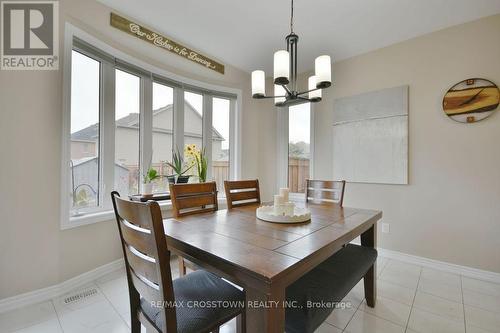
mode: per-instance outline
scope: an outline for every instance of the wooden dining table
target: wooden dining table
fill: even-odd
[[[284,303],[286,287],[311,270],[355,238],[361,235],[361,245],[369,247],[376,247],[376,223],[382,216],[382,212],[373,210],[341,207],[337,204],[320,204],[308,203],[304,201],[295,201],[297,206],[306,207],[311,211],[311,221],[295,224],[283,224],[266,222],[256,218],[257,205],[253,205],[207,213],[164,219],[164,226],[169,250],[222,277],[244,288],[246,295],[246,322],[247,332],[283,333],[285,325],[285,306],[271,306]],[[376,297],[375,264],[364,277],[365,295],[369,306],[374,306]]]

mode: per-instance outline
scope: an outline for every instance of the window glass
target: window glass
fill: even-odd
[[[230,164],[230,129],[230,100],[214,97],[212,102],[213,106],[212,123],[212,174],[213,178],[217,183],[217,187],[219,190],[219,196],[225,196],[224,185],[224,181],[229,179]]]
[[[305,190],[305,181],[310,175],[309,167],[310,161],[310,102],[289,107],[289,132],[288,177],[288,186],[291,193],[303,193]]]
[[[191,92],[185,91],[184,95],[185,99],[184,108],[184,143],[185,147],[194,145],[198,151],[202,149],[203,139],[203,95]],[[191,175],[189,182],[198,182],[196,167],[192,167],[187,173],[187,175]],[[192,162],[192,157],[185,155],[185,159],[187,163]]]
[[[121,195],[135,194],[139,193],[140,175],[140,153],[139,149],[140,145],[140,78],[137,76],[118,69],[115,72],[115,153],[114,180],[115,188]]]
[[[71,196],[71,212],[73,216],[78,215],[92,208],[99,206],[100,162],[99,158],[100,96],[100,62],[95,60],[76,51],[72,51],[71,82],[71,121],[70,164],[71,170],[70,174]]]
[[[168,180],[167,176],[172,176],[174,173],[171,167],[166,163],[172,163],[173,135],[173,88],[159,83],[153,82],[153,110],[152,157],[152,167],[155,168],[162,177],[156,180],[153,187],[154,193],[168,192]]]

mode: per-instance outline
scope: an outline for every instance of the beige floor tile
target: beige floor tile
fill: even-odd
[[[443,317],[415,308],[413,308],[409,319],[408,328],[416,332],[423,333],[465,333],[465,325],[463,321],[459,321],[453,320]]]
[[[5,333],[10,332],[45,322],[49,321],[53,319],[58,319],[52,302],[48,301],[41,303],[32,305],[6,312],[0,314],[0,332]]]
[[[462,301],[462,291],[460,286],[454,286],[440,282],[431,280],[425,278],[421,278],[419,282],[418,289],[419,290],[429,294],[447,299],[453,301],[461,303]]]
[[[440,283],[448,284],[453,286],[460,287],[461,283],[460,277],[459,275],[430,268],[423,267],[421,277],[422,278],[433,281],[442,282]]]
[[[128,333],[130,329],[125,322],[113,308],[108,301],[102,301],[91,304],[93,305],[60,314],[58,313],[61,325],[65,333],[86,333],[90,332],[95,333]]]
[[[340,333],[343,331],[327,323],[323,323],[316,331],[315,329],[315,333]]]
[[[441,316],[454,320],[463,321],[464,319],[464,312],[462,303],[455,302],[439,297],[429,294],[417,291],[414,302],[413,307],[422,310]]]
[[[368,313],[358,310],[348,325],[344,332],[349,333],[404,333],[405,329],[403,326],[399,326],[391,322]]]
[[[372,308],[367,305],[365,301],[361,304],[360,310],[374,315],[380,318],[385,319],[394,323],[402,326],[406,326],[410,313],[411,306],[388,299],[382,297],[378,297],[376,302],[376,306]]]
[[[485,330],[481,328],[469,325],[466,325],[466,332],[469,333],[494,333],[499,332],[498,330],[494,331],[491,331]]]
[[[467,305],[465,305],[465,312],[466,324],[477,327],[487,330],[491,332],[500,332],[500,316],[496,313],[492,312],[479,308]]]
[[[63,333],[62,329],[57,318],[55,318],[48,321],[34,325],[29,327],[14,331],[13,333]]]
[[[416,289],[419,279],[419,275],[399,270],[394,270],[390,267],[386,267],[380,275],[378,279],[383,280],[411,289]]]
[[[377,292],[378,296],[386,298],[411,306],[414,298],[415,291],[409,288],[407,288],[382,280],[377,280]]]
[[[500,297],[500,284],[468,278],[466,277],[462,277],[462,286],[464,290],[470,290],[476,292],[481,293],[492,296]]]
[[[500,297],[488,295],[481,293],[474,292],[466,289],[463,293],[464,300],[464,304],[474,306],[480,308],[500,314]]]
[[[420,275],[420,273],[422,269],[422,267],[417,265],[407,263],[395,260],[390,259],[387,264],[385,268],[386,269],[395,270],[415,275]]]
[[[339,308],[340,309],[336,309],[327,317],[326,322],[337,327],[337,328],[344,329],[347,325],[354,315],[357,309],[358,308],[347,308],[343,309]]]

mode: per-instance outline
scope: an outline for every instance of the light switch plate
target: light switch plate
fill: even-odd
[[[382,233],[390,233],[390,224],[388,223],[382,223]]]

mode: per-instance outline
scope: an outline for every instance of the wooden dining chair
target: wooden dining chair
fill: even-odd
[[[172,205],[173,217],[175,218],[193,214],[216,211],[218,210],[217,193],[217,189],[216,182],[208,182],[206,183],[171,184],[170,185],[170,193]],[[186,266],[193,270],[194,270],[198,267],[192,263],[179,256],[179,274],[183,277],[186,273]]]
[[[336,181],[314,180],[306,179],[306,188],[305,192],[306,196],[306,202],[321,203],[338,203],[343,208],[343,203],[345,191],[346,182],[344,180],[340,181]]]
[[[148,332],[175,333],[218,332],[220,326],[235,317],[240,316],[237,321],[240,326],[239,330],[244,331],[244,293],[212,273],[200,270],[181,278],[172,281],[170,266],[170,253],[163,226],[161,211],[157,202],[149,201],[145,203],[135,202],[120,198],[118,192],[111,192],[112,200],[124,255],[130,300],[131,318],[131,333],[141,333],[141,324],[145,326]],[[182,305],[196,302],[200,303],[204,302],[212,304],[226,301],[235,302],[230,307],[190,307]]]
[[[259,182],[256,178],[256,180],[225,181],[224,180],[224,185],[226,194],[227,208],[231,209],[235,207],[247,205],[260,204],[261,202],[260,195]]]

